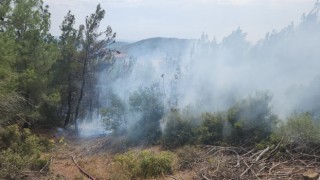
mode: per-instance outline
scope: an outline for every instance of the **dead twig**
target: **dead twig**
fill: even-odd
[[[50,160],[48,160],[44,167],[43,166],[40,171],[41,173],[44,169],[45,171],[45,168],[49,167],[47,166],[52,162],[52,158],[51,156]]]
[[[171,178],[175,180],[180,180],[174,176],[167,176],[165,177]]]
[[[215,175],[215,173],[219,170],[220,164],[220,162],[219,162],[216,169],[213,171],[213,175]]]
[[[282,164],[284,164],[288,162],[289,161],[284,161],[286,162],[281,162],[276,164],[269,169],[269,175],[271,175],[272,170],[276,167]]]
[[[36,171],[21,171],[22,174],[30,174],[28,173],[37,174],[46,174],[44,172]]]
[[[251,149],[251,150],[241,156],[246,156],[253,152],[255,149]]]
[[[320,158],[320,156],[307,154],[303,153],[299,153],[302,155],[308,157],[312,157],[316,159]]]

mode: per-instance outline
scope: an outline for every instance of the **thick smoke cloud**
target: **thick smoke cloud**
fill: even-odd
[[[318,3],[312,11],[302,16],[301,22],[297,25],[291,24],[279,31],[274,31],[266,34],[265,38],[254,44],[246,41],[246,34],[239,28],[234,31],[220,42],[209,40],[205,34],[198,40],[186,40],[159,38],[150,39],[127,45],[121,47],[122,54],[117,55],[116,63],[108,72],[104,72],[100,77],[101,99],[105,99],[103,106],[109,106],[108,98],[113,94],[117,95],[123,102],[128,103],[130,94],[142,87],[148,87],[157,82],[163,91],[166,109],[192,107],[200,112],[212,112],[225,110],[240,100],[258,92],[266,92],[272,96],[272,109],[279,117],[284,118],[291,113],[307,111],[312,112],[315,116],[319,116],[320,104],[320,50],[320,24],[318,14],[320,8]]]

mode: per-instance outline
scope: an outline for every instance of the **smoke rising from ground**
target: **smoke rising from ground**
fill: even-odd
[[[284,118],[293,112],[301,112],[308,111],[318,116],[320,108],[320,50],[320,24],[318,14],[320,8],[317,4],[312,11],[303,15],[300,24],[291,24],[279,31],[274,31],[266,34],[265,38],[254,44],[247,41],[245,32],[238,28],[220,42],[209,40],[207,35],[203,34],[199,40],[185,40],[158,38],[141,41],[134,44],[125,46],[121,49],[122,54],[117,57],[115,65],[109,71],[102,74],[100,80],[103,95],[101,99],[110,99],[111,94],[115,95],[121,99],[124,103],[128,104],[130,95],[142,87],[149,87],[153,84],[157,83],[163,95],[163,99],[167,110],[174,108],[183,108],[191,106],[200,112],[213,112],[225,110],[240,100],[258,92],[266,92],[272,96],[272,109],[279,117]],[[110,100],[106,100],[102,106],[107,107],[111,104]]]

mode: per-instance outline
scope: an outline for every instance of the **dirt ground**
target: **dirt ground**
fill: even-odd
[[[114,142],[107,137],[78,138],[78,137],[71,136],[69,137],[65,137],[64,142],[57,145],[51,155],[52,159],[50,165],[50,169],[49,173],[41,178],[42,179],[85,179],[90,179],[82,173],[73,161],[72,156],[74,159],[80,167],[92,176],[97,179],[115,179],[111,178],[112,170],[112,159],[115,153],[111,147],[114,146]],[[195,179],[196,174],[192,171],[186,171],[182,172],[179,172],[173,175],[157,178],[161,180],[163,179],[190,180]],[[159,146],[149,147],[148,150],[156,152],[162,151]],[[55,141],[59,141],[58,137]]]
[[[116,179],[123,180],[113,176],[114,167],[113,158],[117,152],[120,153],[128,150],[123,144],[121,137],[116,140],[107,136],[102,137],[80,138],[71,134],[59,136],[50,137],[55,140],[56,147],[49,153],[43,155],[51,158],[49,167],[49,171],[41,173],[37,172],[33,174],[31,173],[26,175],[21,179],[48,179],[53,180],[68,179],[90,179],[78,167],[96,179]],[[239,156],[226,153],[219,153],[227,148],[216,147],[214,155],[210,155],[205,151],[202,161],[193,163],[194,168],[182,171],[177,169],[174,170],[174,174],[161,177],[157,179],[187,180],[230,179],[289,179],[286,177],[291,177],[291,179],[303,179],[302,174],[309,171],[320,174],[320,162],[317,160],[302,160],[296,159],[280,162],[270,162],[263,164],[252,164],[248,167],[243,164],[249,159],[249,155],[242,157],[247,159],[239,159]],[[163,151],[160,146],[147,147],[148,151],[159,152]],[[138,151],[145,148],[137,147],[133,149]],[[214,152],[214,146],[210,151]],[[243,174],[242,178],[238,176]]]

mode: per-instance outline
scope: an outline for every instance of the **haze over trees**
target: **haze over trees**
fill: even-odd
[[[57,129],[61,132],[76,132],[77,139],[83,136],[86,126],[92,126],[91,132],[95,135],[107,136],[114,140],[113,148],[125,152],[128,148],[142,145],[149,146],[157,145],[173,152],[164,152],[157,155],[148,151],[134,153],[130,151],[112,158],[119,171],[129,173],[125,174],[118,173],[115,177],[136,178],[150,178],[172,173],[175,152],[180,163],[178,170],[184,170],[198,165],[194,162],[209,163],[202,160],[209,154],[211,159],[221,152],[229,151],[224,155],[237,158],[238,162],[234,167],[246,164],[237,176],[242,176],[248,172],[256,176],[258,161],[273,166],[272,160],[276,160],[283,164],[294,158],[293,153],[315,153],[298,157],[310,162],[310,156],[315,157],[315,163],[319,164],[317,148],[320,142],[320,98],[319,61],[320,53],[317,49],[320,45],[319,3],[308,13],[303,15],[300,24],[291,24],[280,31],[266,34],[265,38],[254,44],[246,40],[246,34],[239,27],[220,42],[208,39],[208,35],[204,34],[197,40],[183,40],[172,38],[153,38],[129,44],[115,42],[116,35],[110,26],[100,27],[106,12],[98,4],[95,11],[86,17],[83,25],[75,28],[76,18],[69,10],[60,26],[61,34],[58,38],[50,35],[50,10],[41,0],[2,0],[0,8],[0,165],[0,178],[8,178],[24,169],[32,169],[42,171],[49,159],[45,159],[40,155],[56,146],[54,138],[50,140],[32,134],[30,130]],[[193,159],[185,154],[203,155],[201,159]],[[268,171],[271,177],[272,166],[259,171]],[[284,152],[290,152],[290,156],[280,157]],[[195,145],[206,148],[203,149],[191,148]],[[201,173],[203,179],[211,173]],[[103,128],[102,134],[97,128]],[[218,170],[220,164],[214,164]],[[182,152],[174,150],[182,148]]]

